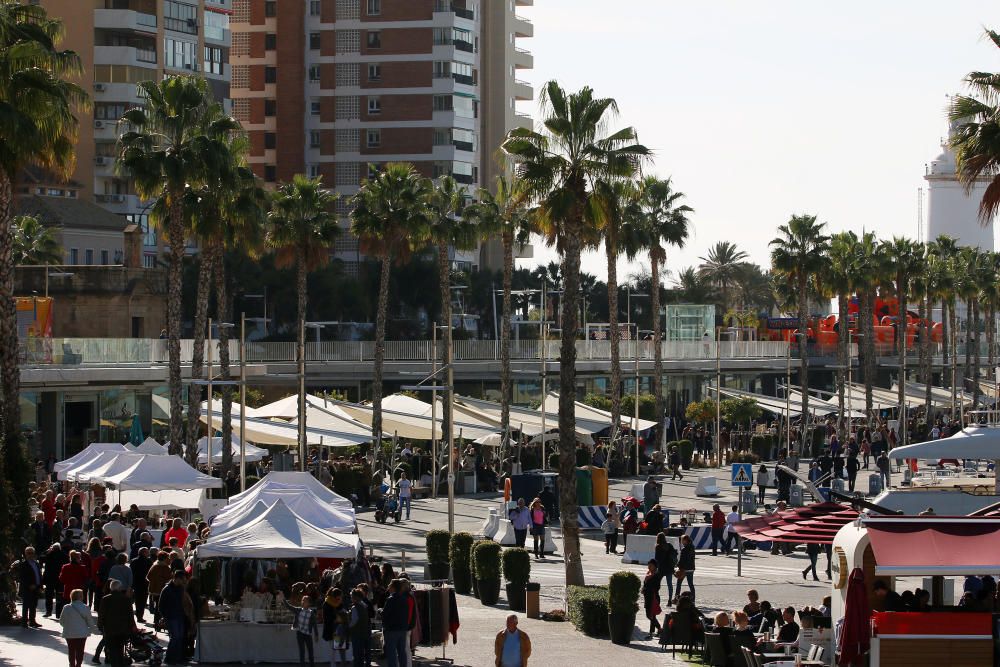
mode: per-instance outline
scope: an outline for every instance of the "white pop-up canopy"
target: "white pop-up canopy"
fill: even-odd
[[[355,512],[351,509],[336,507],[321,502],[316,496],[298,489],[289,489],[271,488],[246,499],[246,501],[224,507],[214,519],[211,524],[213,536],[247,523],[261,513],[255,509],[261,504],[265,509],[280,501],[283,502],[298,515],[316,527],[336,533],[352,533],[356,531]]]
[[[520,431],[524,434],[531,436],[537,435],[542,432],[542,412],[525,407],[510,406],[510,429]],[[501,407],[499,403],[462,396],[457,396],[456,401],[483,414],[488,416],[499,425],[501,416]],[[597,421],[585,418],[576,418],[575,429],[578,438],[583,441],[594,434],[609,428],[610,424],[610,418]],[[545,412],[545,430],[550,431],[558,429],[558,412]]]
[[[273,489],[288,489],[309,495],[317,499],[317,501],[341,510],[354,510],[351,501],[337,494],[326,487],[307,472],[285,472],[271,471],[256,484],[250,488],[230,498],[230,506],[246,502],[249,499],[256,499],[260,494]]]
[[[973,459],[996,460],[1000,459],[1000,428],[990,427],[969,426],[949,437],[898,447],[890,451],[889,457],[895,459]]]
[[[270,454],[267,450],[248,443],[244,443],[245,461],[250,462],[258,462]],[[221,463],[223,456],[223,442],[222,437],[212,437],[212,463]],[[208,460],[208,441],[206,436],[202,436],[197,442],[198,452],[198,464],[205,464]],[[230,444],[233,460],[239,462],[241,454],[239,438],[233,433]]]
[[[142,443],[133,449],[134,453],[154,455],[166,455],[169,453],[166,446],[159,444],[156,440],[151,437],[147,437]]]
[[[435,434],[440,437],[442,430],[442,414],[439,409],[436,420],[430,419],[431,405],[414,399],[406,402],[396,401],[404,409],[400,410],[387,408],[386,405],[393,405],[389,396],[383,402],[382,416],[384,433],[392,433],[404,438],[430,440]],[[497,431],[496,427],[462,421],[457,414],[454,425],[455,435],[474,440]],[[373,406],[338,402],[341,408],[354,419],[366,425],[371,425],[373,417]]]
[[[356,557],[360,547],[360,541],[357,535],[339,534],[323,530],[311,524],[297,514],[279,499],[266,512],[238,528],[210,537],[206,543],[198,547],[197,553],[200,558],[225,557],[266,558],[337,558],[346,559]]]
[[[139,460],[126,470],[92,476],[91,480],[114,487],[122,491],[131,490],[157,491],[162,490],[184,490],[222,487],[222,480],[201,473],[189,465],[178,456],[132,455],[139,456]]]
[[[118,503],[123,507],[128,507],[134,504],[141,510],[165,510],[172,511],[192,509],[197,509],[205,496],[205,489],[194,489],[192,490],[169,490],[155,491],[135,490],[121,492],[118,498]]]
[[[87,483],[99,483],[95,478],[102,474],[127,469],[145,455],[124,451],[105,451],[79,465],[64,471],[64,479],[74,482]]]
[[[111,451],[125,452],[128,449],[123,445],[119,443],[92,443],[87,447],[75,455],[63,461],[55,463],[53,470],[57,473],[58,479],[66,479],[63,473],[72,468],[77,467],[87,462],[92,460],[104,452]]]
[[[266,445],[294,446],[298,441],[298,426],[286,422],[257,418],[245,418],[245,441]],[[307,422],[307,445],[314,446],[345,447],[371,442],[370,432],[363,435],[354,433],[333,431],[314,427]],[[213,424],[217,426],[221,423],[221,413],[213,410],[212,417]],[[208,424],[208,414],[202,414],[199,419],[203,423]],[[234,434],[239,430],[234,422]]]

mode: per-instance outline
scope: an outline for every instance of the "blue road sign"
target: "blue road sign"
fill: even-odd
[[[752,464],[748,463],[737,463],[732,464],[731,485],[735,487],[751,487],[753,483],[753,479]]]

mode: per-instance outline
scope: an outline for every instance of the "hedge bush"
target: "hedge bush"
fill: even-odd
[[[444,564],[449,563],[451,534],[446,530],[432,530],[427,532],[425,538],[427,559],[429,563],[437,563]]]
[[[567,602],[568,614],[569,619],[578,630],[589,636],[596,637],[606,637],[608,633],[608,586],[569,586]]]
[[[479,580],[494,580],[499,581],[501,576],[501,553],[502,549],[500,544],[489,540],[483,540],[474,544],[473,549],[475,564],[474,576]]]
[[[694,443],[690,440],[684,439],[676,442],[681,457],[682,465],[685,469],[690,467],[694,451]]]
[[[449,554],[456,591],[460,594],[467,594],[471,588],[470,550],[475,540],[472,534],[465,532],[458,532],[451,536],[451,540],[449,544]]]
[[[513,585],[520,586],[527,584],[530,578],[531,562],[531,558],[529,552],[523,548],[509,548],[504,550],[502,556],[503,574],[505,581]]]
[[[642,584],[637,575],[630,571],[622,570],[610,575],[608,589],[608,605],[611,612],[621,614],[634,614],[638,611],[637,601]]]

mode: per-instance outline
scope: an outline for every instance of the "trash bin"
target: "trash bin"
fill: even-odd
[[[756,514],[757,508],[756,495],[751,491],[741,490],[741,512],[744,514]]]
[[[594,467],[590,467],[592,482],[592,505],[596,506],[601,505],[606,506],[608,502],[608,476],[606,468]]]
[[[883,491],[882,482],[882,478],[880,474],[870,474],[868,480],[868,496],[877,496]]]
[[[578,505],[584,507],[593,505],[593,487],[591,471],[586,467],[576,469],[577,499]]]
[[[840,493],[844,493],[846,488],[845,480],[838,478],[833,478],[831,485],[832,490]]]
[[[794,507],[801,507],[803,504],[803,487],[798,484],[793,484],[790,486],[789,501],[789,506]]]
[[[526,616],[531,619],[538,619],[540,616],[540,584],[536,582],[528,582],[526,585],[526,597],[525,604]]]

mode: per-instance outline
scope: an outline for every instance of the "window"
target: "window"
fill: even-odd
[[[156,264],[156,255],[152,254],[143,254],[143,268],[155,268]]]
[[[265,172],[265,182],[274,182],[277,180],[276,175],[276,166],[272,165],[266,165],[264,170]]]
[[[375,30],[373,31],[369,30],[366,34],[367,45],[369,49],[378,49],[382,47],[381,38],[381,31]]]
[[[266,0],[264,4],[265,13],[265,17],[276,17],[276,0]]]
[[[276,49],[276,33],[266,33],[265,36],[265,41],[264,45],[266,50],[270,51]]]
[[[197,45],[198,44],[168,37],[164,39],[165,61],[165,66],[169,68],[194,70],[196,67],[196,53]]]
[[[205,73],[222,75],[224,66],[222,59],[222,49],[218,47],[205,46],[204,51],[204,58],[203,69]]]
[[[347,120],[358,119],[360,115],[359,110],[359,97],[355,96],[337,96],[335,99],[335,116],[336,120]]]
[[[336,20],[340,21],[360,18],[360,0],[336,0]]]
[[[353,162],[338,163],[335,173],[335,185],[342,186],[355,186],[359,184],[360,180],[360,167],[359,163]]]
[[[109,103],[96,103],[94,106],[94,118],[100,120],[106,120],[112,122],[117,122],[132,105],[124,102],[113,102]]]
[[[368,81],[373,82],[381,80],[381,65],[374,63],[368,65]]]
[[[269,132],[265,132],[264,137],[264,143],[265,149],[276,149],[276,134]]]
[[[225,33],[229,28],[229,16],[220,12],[210,11],[206,8],[204,15],[205,26],[204,30],[205,38],[217,41],[221,41],[225,39]]]
[[[369,148],[376,148],[380,146],[381,142],[381,133],[379,129],[368,129],[366,132],[366,146]]]
[[[475,106],[472,98],[457,95],[453,97],[452,102],[454,106],[454,110],[457,116],[468,118],[475,118]]]
[[[339,129],[335,131],[335,148],[336,152],[357,152],[359,148],[360,129]]]
[[[276,67],[270,66],[265,66],[265,83],[276,83]]]
[[[453,99],[451,95],[435,95],[433,99],[433,111],[449,111],[453,110]]]
[[[320,79],[320,64],[313,64],[309,66],[308,73],[308,78],[310,82],[318,82]]]
[[[308,178],[316,178],[320,176],[320,169],[318,164],[308,164]]]
[[[197,6],[183,3],[172,0],[166,0],[163,6],[164,23],[164,27],[168,30],[190,34],[198,34],[198,10]]]
[[[94,249],[88,248],[85,252],[85,265],[94,265]]]
[[[451,65],[452,76],[457,82],[469,85],[472,85],[474,82],[472,65],[466,63],[454,62]]]
[[[316,130],[311,130],[309,133],[309,144],[311,148],[316,148],[320,147],[321,143],[321,135],[320,131]]]
[[[249,88],[249,66],[245,65],[233,65],[231,68],[231,88],[244,89]]]
[[[150,225],[148,214],[129,214],[124,217],[131,223],[139,225],[143,235],[143,246],[157,246],[157,240],[156,229]]]
[[[79,264],[79,250],[76,248],[71,248],[69,254],[69,264],[74,265]]]
[[[272,99],[266,99],[264,102],[264,115],[267,117],[272,117],[276,115],[276,100]]]
[[[381,11],[381,0],[367,0],[367,12],[368,16],[376,16],[380,15]]]
[[[376,96],[371,96],[367,98],[367,104],[368,114],[370,115],[381,114],[381,106],[380,97]]]
[[[310,102],[310,111],[311,115],[320,115],[321,111],[321,101],[317,98],[313,98]]]
[[[108,249],[102,249],[100,254],[101,260],[101,265],[110,265],[110,255]]]
[[[318,32],[310,32],[309,35],[309,48],[312,50],[319,50],[321,47],[321,34]]]
[[[310,0],[309,9],[309,16],[321,16],[321,0]]]

